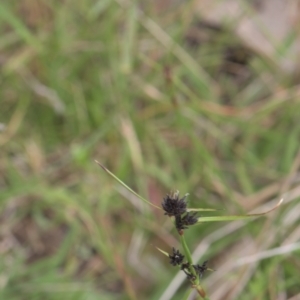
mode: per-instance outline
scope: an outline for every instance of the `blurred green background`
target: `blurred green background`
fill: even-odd
[[[268,57],[248,48],[233,34],[234,24],[218,26],[208,23],[195,13],[196,1],[133,1],[87,0],[81,1],[9,0],[0,2],[0,147],[0,197],[1,201],[0,224],[0,300],[50,300],[151,299],[155,300],[182,299],[190,285],[179,270],[168,264],[168,260],[155,247],[171,252],[173,246],[179,248],[178,236],[169,220],[160,210],[147,206],[110,178],[93,160],[98,160],[138,193],[158,206],[169,190],[179,190],[182,194],[189,193],[189,205],[193,207],[210,207],[222,210],[218,214],[236,214],[269,209],[284,194],[285,202],[276,212],[251,222],[208,223],[186,230],[187,239],[197,261],[209,260],[209,265],[217,271],[205,274],[203,283],[212,299],[300,299],[299,272],[300,265],[299,184],[300,91],[298,72],[286,73],[275,63],[277,57]]]

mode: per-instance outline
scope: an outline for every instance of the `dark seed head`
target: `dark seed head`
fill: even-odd
[[[208,269],[207,264],[208,261],[206,261],[201,265],[193,265],[194,268],[199,277],[201,278],[205,271]]]
[[[194,281],[196,279],[194,275],[190,272],[190,265],[187,261],[185,264],[184,262],[181,266],[181,270],[185,273],[187,277],[190,281]]]
[[[172,195],[167,194],[162,203],[162,207],[165,212],[165,215],[172,216],[177,216],[182,214],[186,212],[187,205],[186,198],[188,194],[186,194],[183,198],[179,199],[179,192],[178,192],[171,194]]]
[[[185,229],[187,229],[189,225],[193,225],[193,224],[197,223],[198,219],[197,216],[196,218],[197,213],[191,213],[189,212],[182,216],[181,215],[175,216],[175,223],[176,229],[180,232]]]
[[[181,266],[181,270],[189,269],[190,265],[189,262],[185,262],[187,263],[182,263]]]
[[[187,214],[183,216],[182,220],[185,226],[186,225],[192,225],[196,223],[197,223],[198,219],[196,216],[197,214],[197,212],[192,213],[188,212]]]
[[[173,246],[173,255],[169,254],[170,262],[170,264],[174,266],[179,265],[181,265],[184,259],[184,255],[179,252],[179,250],[176,250]]]

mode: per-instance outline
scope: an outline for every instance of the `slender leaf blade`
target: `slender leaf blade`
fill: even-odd
[[[148,204],[156,208],[161,209],[160,207],[153,204],[152,203],[141,196],[134,191],[122,181],[116,176],[105,167],[102,165],[96,160],[94,161],[106,172],[118,182],[123,186],[129,191],[143,201]]]
[[[168,257],[169,257],[169,254],[165,251],[157,247],[155,247],[156,249],[160,251],[160,252]]]
[[[194,211],[200,212],[201,211],[219,211],[223,209],[219,209],[205,208],[187,208],[188,213],[189,212]]]
[[[267,214],[278,208],[282,203],[283,201],[283,197],[277,204],[276,206],[269,210],[265,212],[261,213],[251,214],[245,215],[241,215],[223,216],[217,216],[203,217],[199,217],[198,220],[197,224],[204,222],[213,222],[226,221],[230,221],[241,220],[251,218],[262,216]]]

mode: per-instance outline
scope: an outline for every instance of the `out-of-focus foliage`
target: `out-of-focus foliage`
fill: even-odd
[[[163,7],[155,2],[93,0],[69,1],[24,0],[20,1],[0,1],[0,194],[0,299],[91,300],[108,299],[181,299],[188,286],[155,247],[170,249],[179,245],[176,232],[168,219],[161,211],[146,205],[112,180],[93,161],[98,160],[138,193],[159,207],[167,191],[176,190],[189,194],[190,207],[211,207],[224,210],[226,215],[240,214],[258,207],[261,211],[271,205],[272,199],[285,195],[285,205],[271,215],[249,223],[240,221],[223,226],[219,223],[208,223],[188,229],[187,240],[195,251],[195,257],[202,261],[209,259],[210,266],[218,271],[206,276],[204,283],[213,299],[278,299],[281,294],[287,299],[300,293],[298,274],[300,260],[296,254],[299,237],[299,159],[300,112],[298,76],[286,75],[273,63],[273,58],[260,55],[248,49],[234,36],[232,28],[211,26],[195,14],[194,0]],[[274,256],[269,250],[274,248],[282,254]],[[169,284],[177,279],[175,287]]]

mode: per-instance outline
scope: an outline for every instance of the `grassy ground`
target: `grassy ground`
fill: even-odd
[[[193,15],[193,1],[167,9],[161,9],[144,1],[143,12],[135,5],[126,5],[126,1],[34,1],[19,1],[1,1],[0,6],[0,54],[1,72],[0,195],[1,205],[0,224],[0,299],[19,300],[53,300],[148,299],[152,300],[182,299],[189,286],[180,271],[168,264],[168,259],[156,250],[155,245],[170,253],[172,246],[179,247],[178,236],[168,218],[159,211],[144,205],[114,181],[93,162],[98,160],[136,191],[158,206],[169,190],[180,190],[181,194],[189,193],[190,206],[222,208],[227,215],[254,210],[261,211],[271,206],[281,195],[285,195],[285,204],[271,215],[250,222],[210,223],[187,230],[187,240],[200,263],[207,259],[216,272],[204,274],[204,285],[213,299],[298,299],[300,293],[299,280],[299,182],[300,92],[296,77],[284,74],[266,57],[261,57],[247,49],[231,34],[230,28],[212,28]],[[268,250],[274,248],[284,253],[276,255]]]

